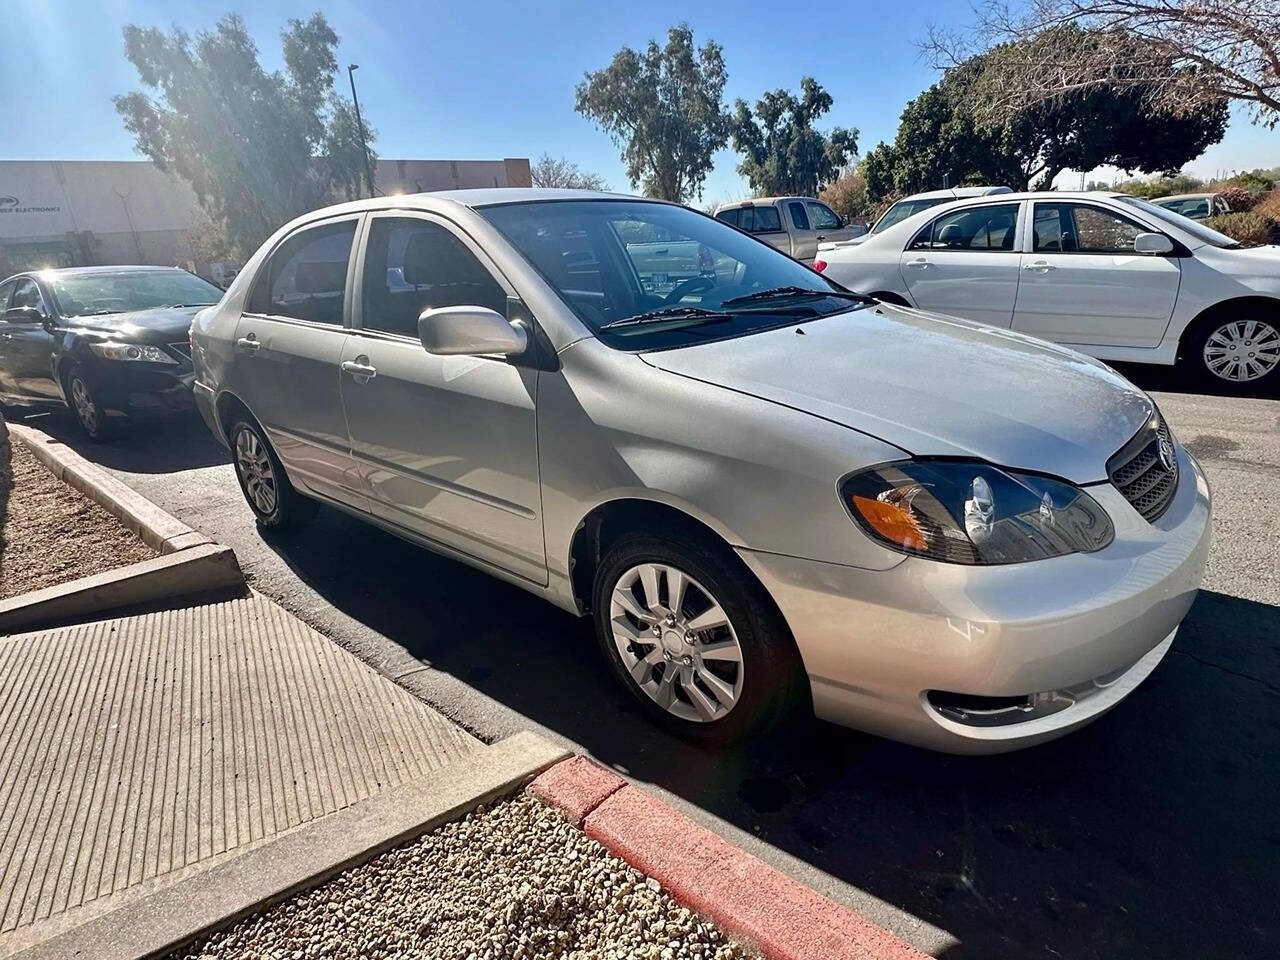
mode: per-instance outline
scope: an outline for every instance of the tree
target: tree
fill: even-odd
[[[553,157],[548,153],[544,153],[531,168],[531,184],[536,187],[604,191],[608,189],[603,177],[598,174],[580,170],[577,164],[562,157],[558,159]]]
[[[866,219],[870,212],[866,181],[860,173],[851,169],[844,172],[824,188],[818,198],[846,220]]]
[[[744,100],[737,100],[731,123],[732,145],[744,157],[737,171],[745,176],[757,195],[785,195],[814,196],[835,176],[850,154],[856,153],[857,131],[837,127],[827,136],[814,129],[813,122],[830,110],[833,99],[811,76],[801,80],[801,95],[798,99],[786,90],[780,89],[765,93],[755,105],[754,116]]]
[[[1022,190],[1034,182],[1038,189],[1047,189],[1064,169],[1088,170],[1104,165],[1145,172],[1174,172],[1224,135],[1228,116],[1226,102],[1220,99],[1193,115],[1163,109],[1149,99],[1147,89],[1138,85],[1125,90],[1097,87],[1026,105],[1013,115],[985,109],[991,91],[1003,87],[1009,63],[1017,63],[1026,55],[1015,45],[1001,45],[948,69],[942,80],[909,103],[903,113],[895,140],[884,160],[892,171],[893,190],[905,192],[971,183],[1006,184]],[[875,190],[885,189],[877,179]],[[872,191],[873,199],[884,194]]]
[[[992,94],[989,108],[1010,114],[1029,105],[1102,88],[1122,93],[1141,88],[1147,101],[1162,112],[1191,116],[1225,98],[1249,105],[1254,121],[1273,129],[1280,121],[1280,0],[1035,0],[1012,9],[1005,0],[987,0],[977,8],[978,22],[969,37],[932,29],[925,46],[938,67],[959,63],[973,47],[1041,39],[1049,42],[1018,47],[1023,55],[1003,76],[1004,84]]]
[[[189,182],[210,218],[224,225],[228,247],[244,257],[281,224],[302,213],[338,200],[359,197],[365,147],[350,104],[335,92],[337,36],[320,13],[304,21],[293,19],[281,36],[285,70],[269,72],[260,67],[257,49],[238,15],[225,15],[212,30],[191,36],[178,28],[167,34],[158,29],[130,25],[124,29],[125,53],[152,94],[135,92],[113,98],[138,150],[162,168]]]
[[[721,47],[712,40],[695,52],[692,30],[685,24],[670,28],[665,48],[652,39],[642,53],[623,46],[606,68],[586,73],[576,89],[576,110],[598,124],[621,148],[631,186],[642,186],[646,195],[679,202],[700,194],[714,155],[728,140],[728,117],[721,101],[727,76]]]

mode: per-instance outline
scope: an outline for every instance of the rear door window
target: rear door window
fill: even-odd
[[[783,228],[778,210],[774,205],[741,208],[741,218],[738,226],[747,232],[758,233],[782,232]]]
[[[339,326],[343,324],[344,295],[356,225],[355,219],[306,229],[288,238],[273,254],[261,273],[250,301],[251,312],[262,313],[320,324]]]
[[[1013,251],[1019,205],[1015,203],[969,208],[953,211],[937,218],[919,232],[910,245],[910,249],[917,250],[985,252]]]
[[[716,218],[724,222],[734,226],[738,226],[741,208],[732,208],[723,210],[716,214]]]

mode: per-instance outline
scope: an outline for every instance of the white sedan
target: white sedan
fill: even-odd
[[[1063,344],[1104,360],[1169,365],[1182,362],[1198,376],[1225,386],[1254,389],[1280,381],[1280,246],[1247,247],[1195,221],[1132,196],[1103,193],[1032,192],[958,200],[914,215],[855,247],[820,247],[813,267],[842,285],[889,302],[974,320]]]

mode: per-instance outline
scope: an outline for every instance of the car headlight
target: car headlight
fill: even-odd
[[[107,341],[89,344],[89,349],[98,356],[114,360],[176,364],[176,360],[162,349],[153,345],[126,344]]]
[[[841,494],[853,517],[873,539],[897,551],[945,562],[975,565],[1008,564],[1102,549],[1113,541],[1115,531],[1108,515],[1089,494],[1067,482],[998,468],[976,461],[914,460],[882,465],[847,477],[840,485]]]

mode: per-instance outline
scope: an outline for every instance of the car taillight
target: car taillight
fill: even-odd
[[[815,259],[812,266],[816,272],[820,273],[824,272],[827,266],[827,262],[820,259]]]

